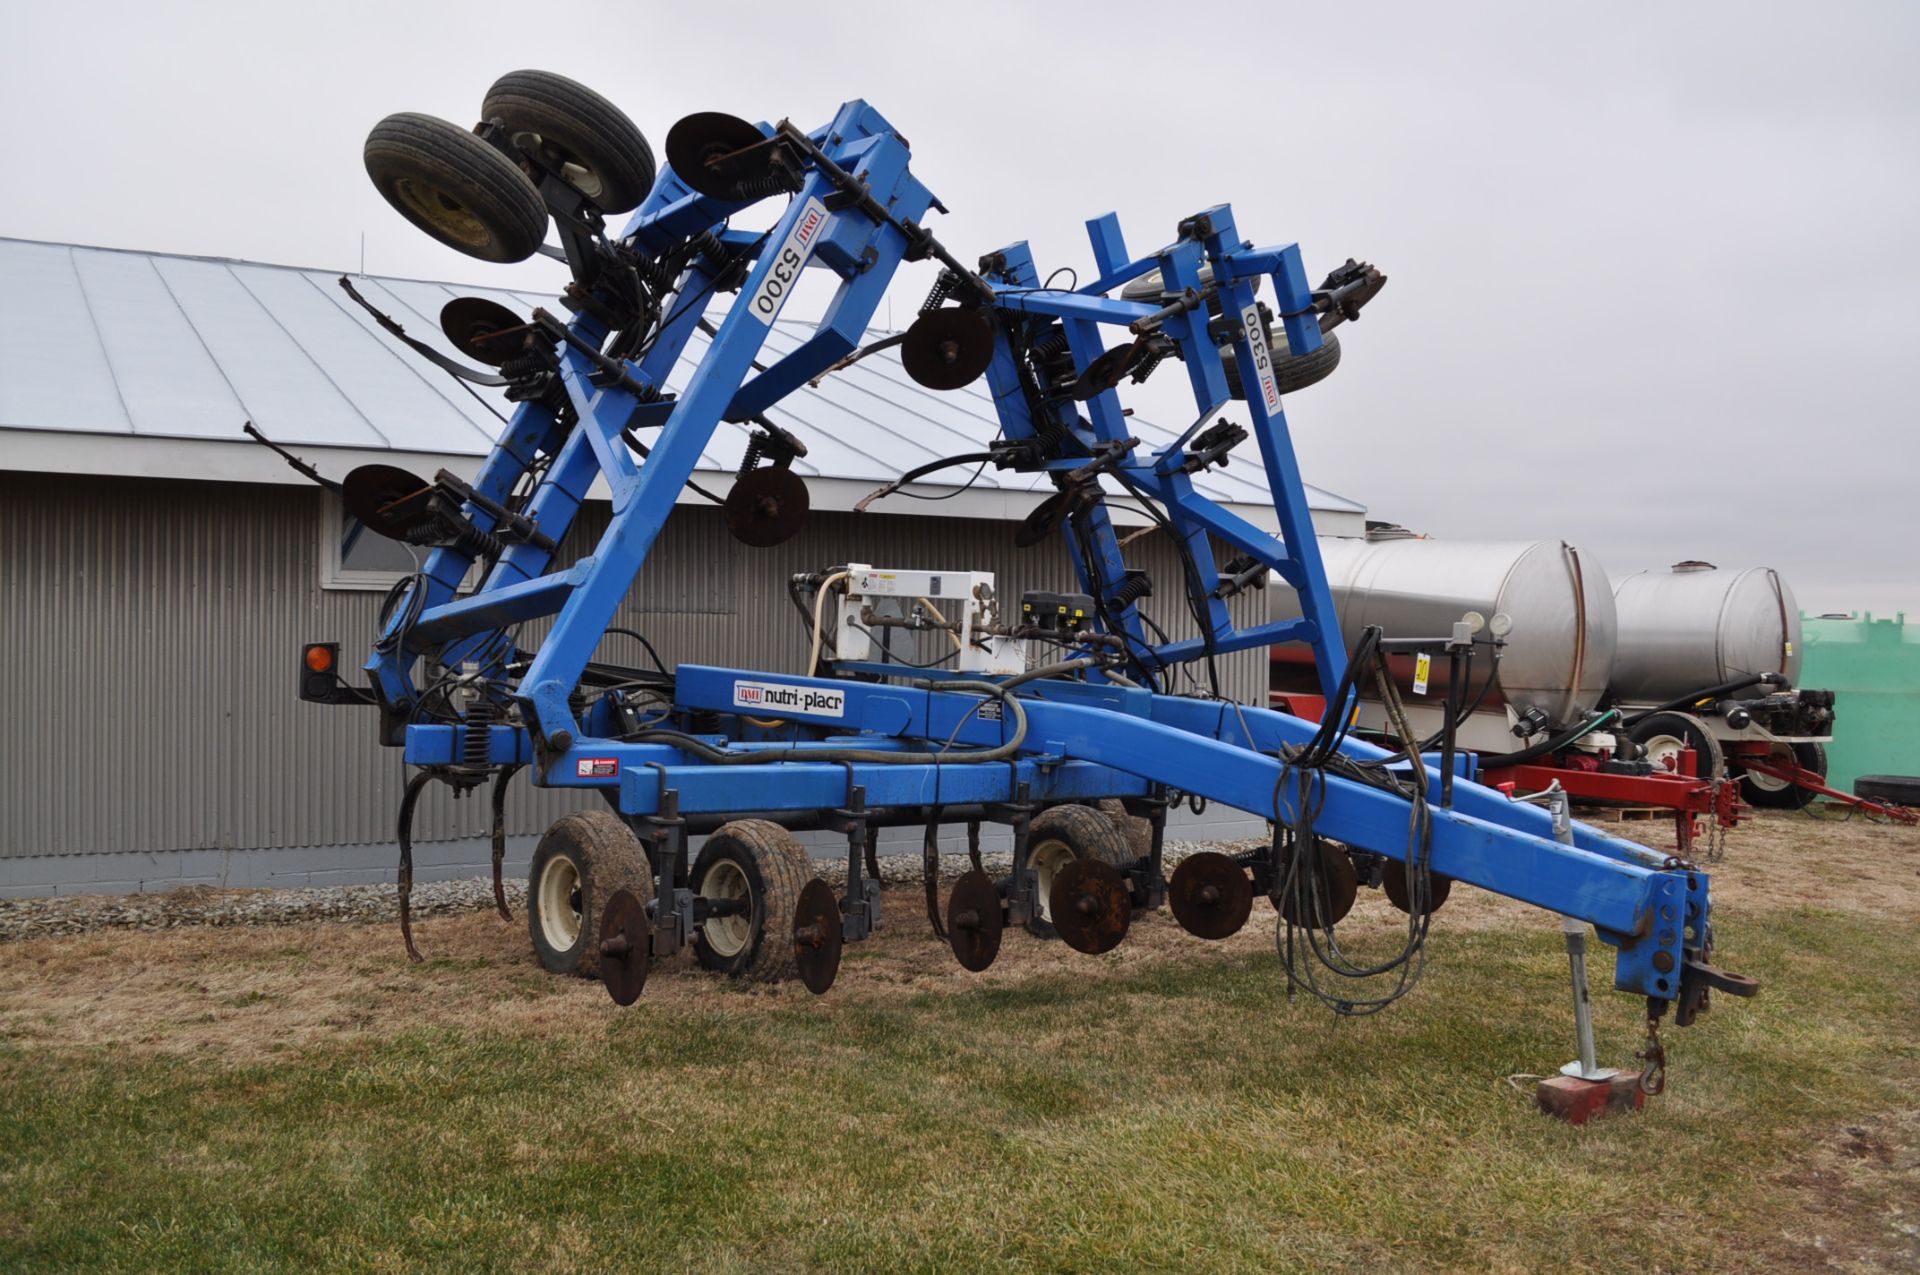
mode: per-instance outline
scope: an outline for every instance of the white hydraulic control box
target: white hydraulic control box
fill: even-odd
[[[838,599],[834,638],[836,659],[904,665],[903,671],[1016,675],[1026,668],[1022,642],[987,631],[1001,620],[993,573],[887,569],[851,563],[844,593]]]

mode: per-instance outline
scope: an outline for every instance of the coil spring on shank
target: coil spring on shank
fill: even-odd
[[[466,728],[462,743],[462,762],[470,768],[485,769],[488,763],[489,741],[488,727],[499,717],[498,705],[483,695],[469,706],[465,719]]]
[[[749,438],[741,464],[737,472],[737,478],[744,479],[756,468],[764,453],[763,446],[763,436],[756,431]]]
[[[937,278],[927,297],[920,308],[919,313],[924,315],[940,308],[956,291],[960,282],[959,278],[951,269],[943,269]]]
[[[1151,580],[1144,571],[1131,571],[1120,585],[1110,594],[1109,601],[1117,611],[1145,597],[1151,596],[1152,590]]]

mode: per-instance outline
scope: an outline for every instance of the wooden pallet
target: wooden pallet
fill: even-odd
[[[1576,806],[1573,811],[1575,818],[1585,822],[1618,823],[1673,819],[1679,812],[1667,807]]]

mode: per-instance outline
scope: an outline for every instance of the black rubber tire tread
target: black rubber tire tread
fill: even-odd
[[[583,810],[564,815],[544,833],[530,863],[526,910],[533,947],[542,967],[552,972],[591,978],[599,974],[601,929],[607,899],[617,890],[627,889],[645,906],[653,900],[653,877],[642,845],[627,824],[616,815],[606,810]],[[562,953],[547,945],[540,923],[538,889],[540,878],[550,859],[561,854],[573,854],[580,880],[582,927],[575,946]]]
[[[532,257],[544,240],[549,214],[536,188],[514,162],[474,134],[437,117],[418,113],[397,113],[382,120],[370,131],[363,150],[363,163],[376,188],[396,211],[432,238],[467,255],[495,263],[513,263]],[[409,179],[460,196],[458,201],[488,230],[487,240],[461,240],[422,216],[395,192],[396,183]]]
[[[1788,785],[1775,791],[1758,786],[1751,776],[1743,773],[1741,777],[1742,800],[1757,808],[1795,810],[1803,808],[1814,800],[1818,794],[1798,785]],[[1815,772],[1824,780],[1829,765],[1823,744],[1809,742],[1790,744],[1796,763],[1803,769]]]
[[[1692,715],[1674,712],[1661,712],[1647,717],[1632,728],[1631,736],[1638,744],[1663,734],[1680,738],[1696,751],[1696,770],[1698,778],[1706,781],[1727,775],[1723,751],[1702,720]]]
[[[1283,395],[1294,393],[1327,378],[1337,368],[1341,359],[1341,347],[1337,333],[1323,334],[1321,348],[1303,356],[1292,356],[1284,344],[1276,344],[1272,349],[1277,390]],[[1245,393],[1237,369],[1237,357],[1233,346],[1222,348],[1223,365],[1230,394],[1237,399],[1245,399]]]
[[[1095,857],[1123,871],[1131,867],[1137,858],[1121,825],[1095,806],[1074,803],[1050,807],[1034,817],[1029,836],[1030,847],[1045,839],[1060,839],[1074,851],[1075,858]],[[1036,915],[1025,924],[1028,931],[1039,939],[1057,939],[1059,934],[1051,922]]]
[[[751,925],[752,937],[744,951],[731,959],[717,954],[706,943],[703,926],[695,927],[694,956],[702,966],[746,982],[777,982],[797,975],[792,930],[800,893],[813,875],[811,859],[789,830],[771,821],[749,819],[729,822],[710,835],[695,860],[690,882],[697,891],[711,863],[722,855],[732,858],[746,873],[754,908]]]
[[[1122,799],[1110,798],[1098,801],[1096,808],[1110,819],[1121,832],[1134,861],[1149,857],[1152,845],[1152,824],[1146,817],[1129,815]]]
[[[644,134],[624,112],[597,92],[564,76],[539,70],[517,70],[501,76],[488,91],[482,107],[483,118],[502,122],[510,132],[531,132],[552,139],[598,175],[602,189],[587,194],[604,213],[625,213],[647,198],[658,170],[654,154]]]
[[[1856,778],[1853,784],[1853,791],[1856,796],[1869,797],[1920,809],[1920,776],[1876,775],[1865,775]]]

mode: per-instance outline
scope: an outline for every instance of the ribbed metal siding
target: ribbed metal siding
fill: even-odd
[[[9,675],[0,734],[0,856],[388,843],[403,778],[396,751],[377,747],[369,711],[304,705],[294,692],[300,643],[338,638],[349,661],[359,659],[374,625],[379,594],[319,589],[319,491],[135,479],[86,480],[0,472],[0,665]],[[747,551],[730,539],[717,509],[689,506],[670,523],[619,622],[647,634],[665,659],[792,670],[805,658],[804,637],[784,591],[789,575],[856,559],[889,566],[992,570],[1009,597],[1029,588],[1069,588],[1072,571],[1057,543],[1021,552],[1012,543],[1013,524],[876,514],[816,514],[802,535],[772,551]],[[1129,548],[1129,561],[1150,571],[1162,595],[1152,609],[1176,636],[1184,632],[1177,560],[1157,533]],[[421,839],[476,835],[485,828],[484,798],[457,803],[438,785],[422,807]],[[512,832],[535,833],[582,798],[533,791],[522,782],[509,804]],[[1264,695],[1264,665],[1258,652],[1223,659],[1227,694],[1252,703]],[[609,515],[599,504],[587,510],[568,548],[592,544]],[[609,659],[640,662],[631,642],[615,636],[602,648]],[[1238,623],[1254,622],[1260,614],[1258,594],[1235,603]],[[544,626],[529,625],[522,641],[535,642]]]

